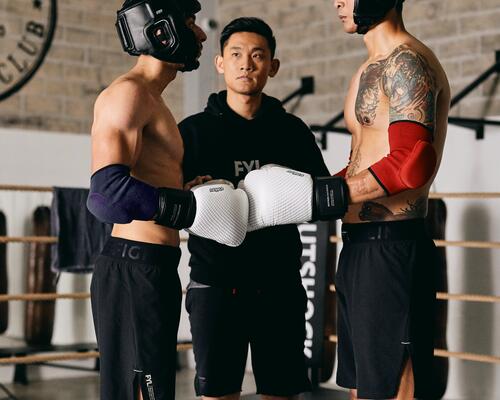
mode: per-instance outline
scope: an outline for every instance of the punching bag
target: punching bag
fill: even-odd
[[[306,290],[307,298],[307,307],[305,315],[305,328],[306,333],[304,345],[304,352],[307,366],[310,370],[310,378],[314,389],[321,382],[325,382],[331,377],[335,361],[336,347],[329,339],[330,335],[335,334],[336,315],[335,294],[330,291],[330,287],[334,282],[336,258],[336,244],[330,242],[330,237],[336,234],[336,221],[321,221],[313,223],[299,224],[298,227],[303,247],[301,260],[302,266],[300,271],[302,279],[302,284]]]
[[[26,301],[25,322],[25,340],[30,345],[45,345],[50,344],[52,337],[54,321],[55,301]],[[50,270],[51,258],[51,244],[32,243],[29,250],[27,278],[27,293],[52,293],[56,291],[55,282],[55,274]],[[34,212],[33,220],[34,232],[35,236],[50,236],[50,209],[47,207],[38,207]]]
[[[445,240],[447,211],[445,202],[441,199],[429,199],[428,214],[426,218],[426,225],[428,233],[433,239]],[[433,374],[432,382],[433,394],[432,399],[439,399],[444,396],[447,387],[449,362],[448,358],[438,357],[434,357]],[[447,334],[447,317],[448,303],[445,301],[437,300],[436,304],[435,321],[435,330],[434,347],[440,349],[447,349],[446,332]],[[435,273],[436,289],[439,292],[448,292],[446,249],[440,246],[437,250],[437,261]]]
[[[0,294],[7,294],[8,289],[8,285],[7,262],[7,258],[6,251],[7,245],[4,243],[0,243]],[[8,302],[0,302],[0,334],[4,333],[7,329],[8,325],[8,310],[9,312]],[[4,213],[0,211],[0,236],[6,236],[7,229],[6,228],[6,219]]]

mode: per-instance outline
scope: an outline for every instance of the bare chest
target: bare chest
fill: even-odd
[[[358,133],[364,129],[377,130],[386,130],[389,119],[389,101],[384,89],[384,78],[386,66],[386,61],[382,60],[376,62],[368,63],[361,67],[352,81],[349,90],[346,102],[346,122],[353,133]]]
[[[141,151],[138,158],[137,167],[141,170],[148,173],[148,175],[157,177],[158,185],[167,182],[176,181],[182,177],[182,173],[181,169],[184,150],[183,149],[183,142],[175,120],[168,108],[164,104],[159,104],[156,108],[150,121],[145,128],[142,136]]]
[[[388,137],[387,130],[389,123],[389,100],[384,91],[384,81],[385,61],[367,63],[361,67],[351,81],[351,83],[346,100],[344,113],[347,127],[352,135],[352,150],[351,159],[348,170],[348,176],[353,176],[365,169],[385,155],[388,150]]]
[[[156,109],[150,122],[147,126],[143,146],[148,148],[152,152],[159,152],[174,160],[182,161],[183,153],[183,148],[182,139],[176,122],[168,107],[161,103]]]

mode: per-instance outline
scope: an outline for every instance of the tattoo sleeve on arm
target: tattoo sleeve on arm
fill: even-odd
[[[383,82],[383,88],[390,101],[390,106],[389,115],[390,123],[401,120],[408,120],[418,122],[433,130],[435,121],[436,95],[436,80],[432,69],[423,56],[407,46],[403,45],[396,49],[387,61]]]

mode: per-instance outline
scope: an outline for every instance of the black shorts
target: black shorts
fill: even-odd
[[[427,236],[423,219],[405,221],[359,224],[343,224],[342,231],[344,243],[336,276],[336,287],[338,298],[338,362],[337,383],[341,386],[358,390],[359,398],[393,398],[397,393],[402,370],[409,357],[412,361],[415,383],[415,397],[426,397],[432,376],[435,297],[435,269],[437,257],[433,241]]]
[[[140,385],[144,400],[173,400],[175,396],[176,350],[178,329],[182,296],[182,292],[177,270],[180,257],[180,249],[168,246],[138,242],[110,237],[96,263],[91,285],[91,297],[94,322],[100,355],[101,400],[137,400]]]
[[[298,283],[292,287],[280,287],[265,290],[249,289],[231,289],[212,287],[200,287],[193,283],[187,288],[186,307],[189,313],[196,366],[195,389],[198,396],[218,397],[240,392],[244,375],[249,344],[251,349],[253,370],[258,393],[264,395],[289,396],[310,390],[304,354],[306,295],[304,288]]]

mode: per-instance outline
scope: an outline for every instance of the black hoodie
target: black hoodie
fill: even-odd
[[[273,163],[309,173],[314,176],[326,176],[330,175],[311,131],[300,119],[286,112],[278,99],[263,95],[261,108],[251,121],[240,116],[230,109],[226,102],[227,91],[210,95],[205,111],[189,117],[178,125],[184,141],[184,181],[188,182],[200,175],[210,175],[215,179],[224,179],[230,181],[236,187],[249,171],[259,168],[266,164]],[[296,283],[300,281],[300,261],[302,246],[296,225],[283,225],[264,229],[248,233],[242,245],[236,248],[221,245],[214,241],[190,235],[188,246],[190,253],[191,279],[197,282],[209,285],[235,288],[244,286],[259,287],[271,286],[275,284]]]

